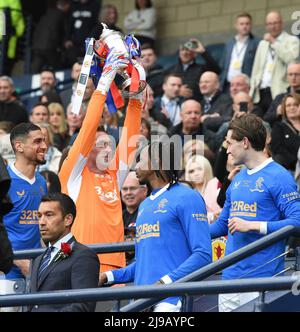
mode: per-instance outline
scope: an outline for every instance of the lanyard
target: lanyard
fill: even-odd
[[[245,49],[246,49],[248,45],[248,41],[247,43],[243,43],[243,45],[238,52],[238,48],[237,46],[238,42],[236,42],[234,47],[234,51],[238,59],[240,58],[240,56]]]

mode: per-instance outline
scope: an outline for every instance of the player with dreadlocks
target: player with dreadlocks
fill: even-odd
[[[155,283],[169,284],[187,275],[211,262],[211,243],[204,200],[199,193],[178,182],[178,167],[173,143],[159,142],[154,142],[144,148],[141,152],[139,161],[136,166],[136,174],[141,184],[149,184],[152,189],[151,195],[142,202],[140,206],[136,223],[136,233],[135,262],[125,268],[100,274],[100,285],[107,283],[124,283],[133,282],[137,285],[147,285]],[[173,297],[164,300],[154,307],[154,312],[170,312],[181,311],[181,298]]]

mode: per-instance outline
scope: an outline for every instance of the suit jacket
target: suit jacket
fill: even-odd
[[[258,45],[260,40],[256,37],[254,37],[251,33],[248,40],[248,43],[242,65],[241,72],[251,77],[251,74],[255,56]],[[220,77],[220,81],[222,89],[223,89],[227,78],[228,71],[230,66],[231,56],[236,40],[237,39],[233,38],[225,44],[224,53],[223,57],[222,58],[220,66],[221,66],[222,70]]]
[[[152,110],[151,109],[151,114],[150,114],[153,119],[158,122],[162,125],[168,129],[172,128],[173,126],[173,124],[169,118],[168,118],[161,112],[162,106],[161,107],[162,101],[162,97],[160,96],[156,98],[155,99],[154,106]],[[181,106],[185,99],[183,97],[179,97],[177,103],[177,105],[181,107]]]
[[[282,31],[282,39],[273,43],[272,46],[268,41],[263,40],[259,43],[255,57],[252,73],[251,80],[251,86],[250,95],[252,96],[254,103],[258,103],[260,99],[259,91],[263,76],[265,65],[267,58],[269,48],[270,44],[275,53],[274,64],[272,80],[271,85],[271,92],[273,100],[278,94],[285,93],[288,87],[287,76],[287,65],[294,60],[296,60],[299,55],[300,42],[298,38],[287,33],[288,32]]]
[[[211,101],[211,107],[208,112],[204,113],[205,101],[204,97],[200,102],[202,110],[202,115],[209,114],[217,113],[220,114],[220,117],[214,118],[208,118],[204,121],[203,126],[204,124],[204,129],[208,129],[213,131],[216,132],[224,122],[230,121],[232,117],[232,99],[226,94],[220,92],[222,91],[217,91],[215,95],[213,97]]]
[[[30,289],[32,293],[48,291],[54,291],[74,289],[93,288],[98,287],[99,275],[99,270],[100,266],[98,256],[90,249],[76,241],[73,236],[68,242],[69,244],[73,243],[72,251],[69,257],[55,261],[55,257],[45,270],[38,281],[38,272],[43,256],[42,254],[34,260],[32,268]],[[29,308],[29,311],[36,312],[58,311],[59,312],[93,312],[95,309],[96,303],[67,303],[65,304],[53,304],[37,305]]]

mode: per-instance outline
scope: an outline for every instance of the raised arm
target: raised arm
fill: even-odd
[[[106,99],[107,93],[118,69],[127,66],[127,60],[120,60],[111,55],[107,59],[97,87],[89,103],[86,116],[84,120],[78,136],[70,150],[66,159],[63,164],[59,175],[62,186],[62,192],[68,192],[67,188],[67,184],[70,180],[70,176],[74,181],[80,176],[86,164],[88,155],[94,146],[97,129],[101,120],[104,106]]]

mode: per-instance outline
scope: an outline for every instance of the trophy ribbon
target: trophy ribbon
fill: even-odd
[[[84,94],[89,76],[94,54],[93,48],[94,40],[92,37],[89,41],[86,53],[84,59],[77,85],[75,93],[72,97],[72,113],[76,114],[78,115],[81,107]]]

